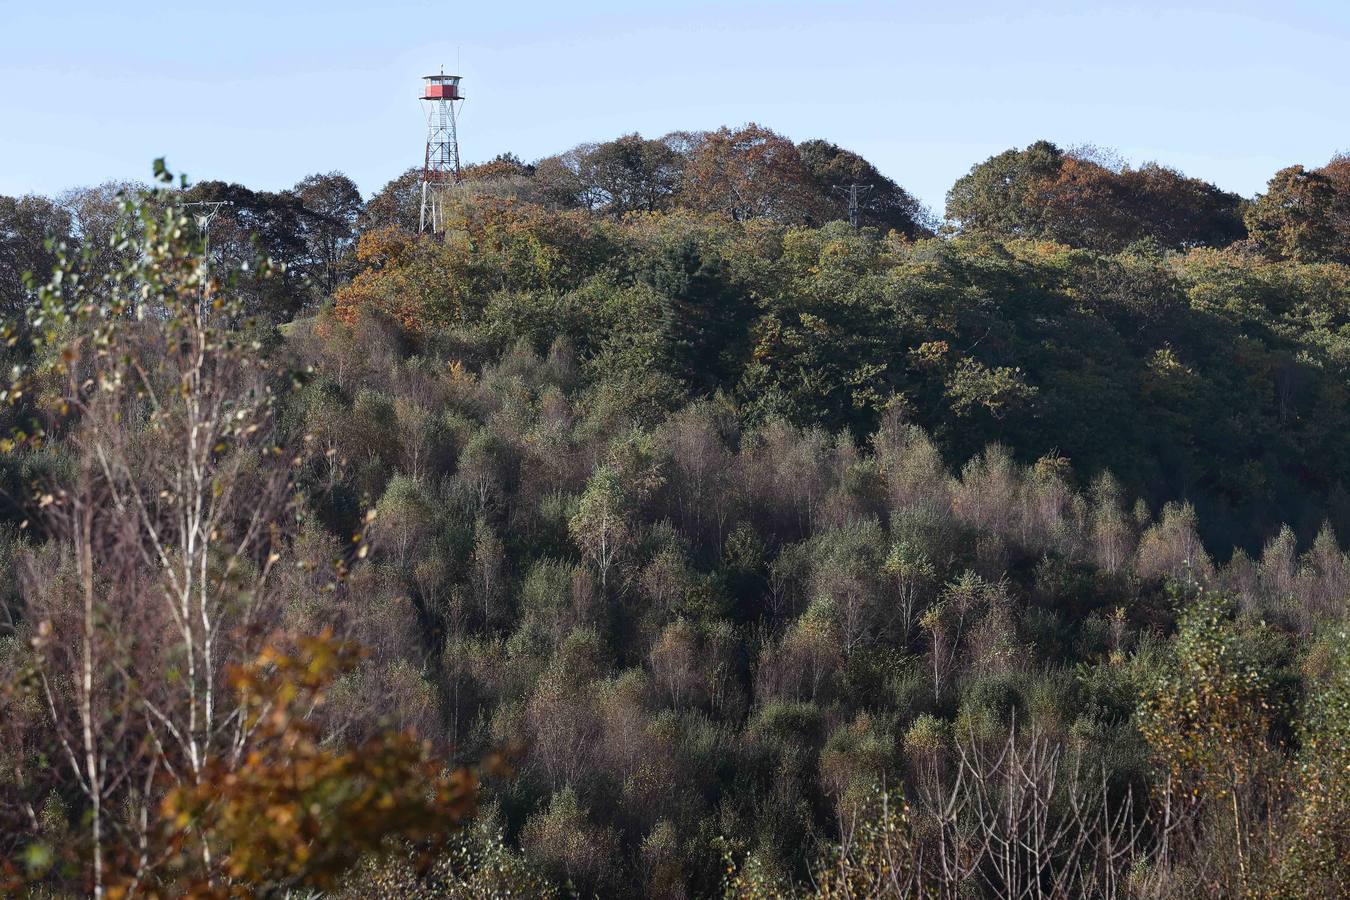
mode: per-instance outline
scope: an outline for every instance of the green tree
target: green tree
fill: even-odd
[[[44,197],[30,195],[19,198],[0,196],[0,319],[9,320],[21,315],[25,306],[36,300],[36,292],[24,284],[24,273],[30,273],[36,286],[45,283],[57,262],[57,254],[48,246],[72,241],[72,217],[66,209]]]
[[[861,204],[864,223],[885,230],[894,230],[911,239],[929,236],[933,230],[932,216],[918,200],[895,182],[881,173],[863,157],[827,141],[817,139],[803,142],[797,146],[803,163],[817,183],[823,197],[831,202],[835,218],[847,218],[847,190],[856,184],[863,189]]]
[[[1279,897],[1343,896],[1350,892],[1350,760],[1350,648],[1345,631],[1333,631],[1312,648],[1308,662],[1314,664],[1312,683],[1300,724],[1300,743],[1295,780],[1296,795],[1290,820],[1288,850],[1279,861],[1278,892]]]
[[[1266,191],[1248,211],[1246,220],[1253,242],[1273,255],[1304,262],[1331,260],[1350,263],[1350,233],[1338,231],[1334,215],[1338,201],[1338,192],[1350,194],[1350,185],[1341,188],[1324,171],[1312,170],[1296,165],[1281,170],[1271,179]]]
[[[1215,805],[1217,814],[1227,819],[1228,841],[1225,845],[1236,865],[1237,885],[1244,893],[1257,885],[1259,854],[1253,850],[1260,818],[1262,790],[1277,773],[1278,759],[1271,729],[1283,715],[1266,655],[1261,651],[1262,629],[1244,628],[1234,620],[1231,600],[1203,591],[1182,615],[1180,629],[1159,669],[1145,673],[1137,723],[1159,766],[1176,781],[1180,794],[1193,793]]]
[[[306,249],[296,264],[313,287],[315,299],[322,300],[331,296],[347,274],[356,236],[356,228],[364,210],[360,191],[351,179],[339,172],[309,175],[297,183],[291,191],[299,202],[300,208],[297,224]]]
[[[608,467],[602,467],[591,476],[577,508],[569,523],[569,531],[583,554],[599,570],[602,591],[608,591],[609,579],[632,548],[635,538],[627,516],[627,498],[623,487],[616,473]]]
[[[419,226],[422,169],[414,167],[409,169],[390,181],[370,198],[363,210],[358,222],[359,231],[363,234],[369,231],[391,227],[414,235]]]
[[[648,140],[634,133],[594,146],[585,155],[580,176],[602,195],[604,210],[617,216],[632,211],[652,212],[667,207],[681,188],[685,158],[665,140]]]
[[[1058,177],[1066,157],[1064,152],[1052,142],[1041,140],[1030,145],[1024,150],[1010,149],[974,166],[968,174],[957,180],[947,195],[946,217],[965,230],[983,230],[1020,237],[1036,237],[1044,233],[1046,213],[1042,204],[1041,192],[1045,183]]]
[[[746,352],[743,335],[755,311],[750,297],[730,283],[723,263],[717,256],[704,250],[691,235],[678,242],[646,257],[639,275],[658,295],[663,319],[661,324],[670,374],[681,381],[692,394],[709,394],[734,379]]]

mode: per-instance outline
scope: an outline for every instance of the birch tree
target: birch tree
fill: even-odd
[[[210,766],[238,764],[249,747],[254,725],[227,686],[226,669],[254,657],[279,622],[278,568],[292,562],[289,536],[296,532],[295,474],[305,455],[305,441],[286,441],[277,422],[277,387],[283,384],[228,291],[231,274],[212,271],[189,217],[163,189],[121,199],[121,223],[113,249],[122,266],[101,273],[90,256],[61,252],[58,267],[25,325],[31,352],[2,396],[29,415],[7,446],[51,459],[34,483],[30,524],[45,540],[24,560],[20,600],[35,630],[33,668],[60,755],[85,805],[88,881],[96,898],[105,896],[113,869],[128,869],[133,894],[155,865],[150,848],[155,784],[197,786]],[[198,845],[204,870],[213,869],[208,843]],[[162,184],[171,179],[158,164]]]

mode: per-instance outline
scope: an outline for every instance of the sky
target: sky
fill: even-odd
[[[344,171],[369,195],[422,158],[426,125],[417,100],[422,74],[459,67],[466,97],[459,131],[465,163],[512,151],[526,161],[633,131],[649,136],[756,121],[798,140],[821,137],[858,152],[940,213],[950,184],[989,155],[1039,139],[1112,149],[1132,164],[1157,160],[1247,196],[1260,192],[1274,171],[1291,164],[1320,165],[1350,143],[1350,0],[1181,0],[1126,3],[1085,0],[896,0],[664,2],[407,2],[184,0],[174,3],[0,0],[0,194],[46,193],[111,180],[147,180],[156,156],[193,180],[233,180],[257,189],[279,190],[314,172]]]

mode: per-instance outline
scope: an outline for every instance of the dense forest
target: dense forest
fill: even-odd
[[[418,234],[419,169],[367,198],[341,173],[317,174],[280,193],[173,178],[157,163],[155,181],[0,200],[0,305],[5,325],[0,518],[0,889],[36,896],[632,897],[1333,897],[1350,895],[1350,560],[1340,538],[1350,527],[1350,157],[1275,172],[1264,194],[1246,199],[1157,163],[1131,167],[1104,150],[1040,142],[981,161],[952,186],[940,217],[854,152],[752,126],[583,145],[529,165],[510,155],[469,167],[445,195],[446,233]],[[224,201],[206,238],[198,204]]]

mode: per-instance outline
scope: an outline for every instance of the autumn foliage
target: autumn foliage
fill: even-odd
[[[383,733],[354,746],[329,745],[313,718],[336,679],[358,665],[361,652],[324,636],[300,639],[293,655],[272,645],[253,662],[232,672],[229,679],[242,704],[241,734],[247,736],[236,757],[209,761],[200,780],[170,791],[160,805],[174,856],[169,866],[187,870],[173,880],[174,890],[188,896],[249,896],[283,890],[330,889],[367,854],[410,853],[428,864],[449,842],[455,827],[473,813],[477,797],[476,778],[467,768],[449,771],[431,755],[428,743],[408,733]]]
[[[508,154],[466,170],[444,196],[445,231],[418,235],[415,169],[357,208],[335,172],[271,196],[223,184],[131,194],[95,190],[74,211],[29,200],[0,204],[0,258],[58,267],[47,284],[0,279],[8,311],[0,490],[0,889],[37,895],[647,898],[1323,898],[1350,891],[1350,658],[1345,647],[1350,601],[1350,271],[1343,254],[1345,161],[1278,172],[1264,195],[1243,199],[1169,168],[1040,142],[983,160],[953,186],[942,222],[857,153],[748,126],[586,144],[528,163]],[[243,208],[205,244],[182,200],[232,196]],[[66,247],[33,239],[38,227],[65,233]]]

